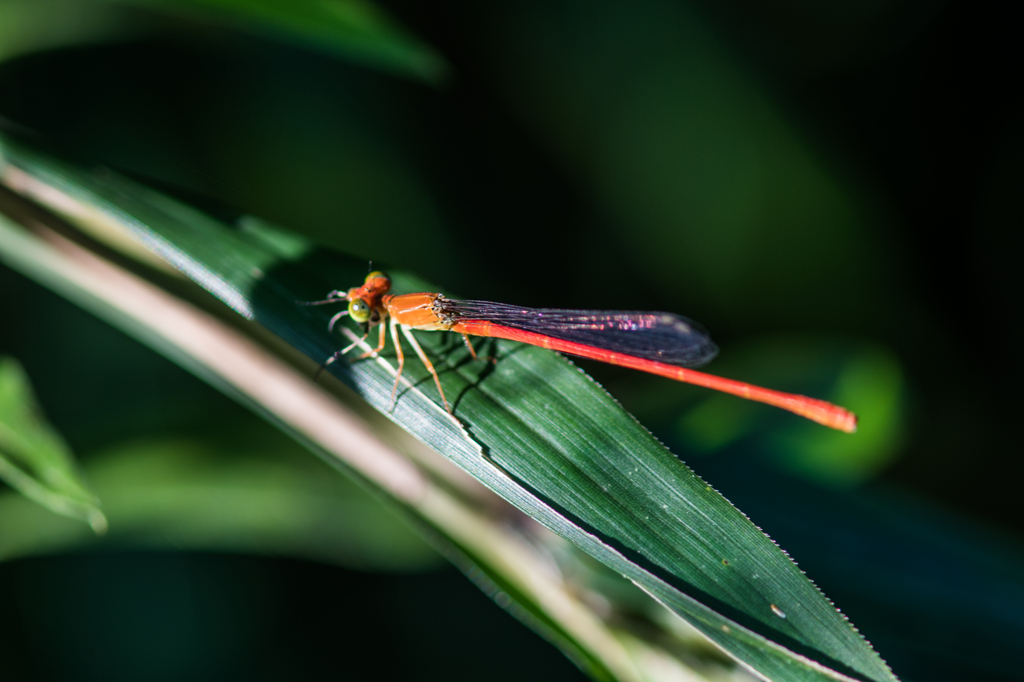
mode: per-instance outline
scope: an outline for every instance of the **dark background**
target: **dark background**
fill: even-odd
[[[211,208],[251,213],[386,267],[403,267],[461,296],[541,306],[670,310],[688,314],[710,328],[724,352],[715,372],[836,399],[861,375],[859,441],[828,440],[781,417],[713,401],[695,389],[592,364],[584,365],[695,469],[791,553],[905,679],[1018,679],[1024,598],[1019,569],[1024,512],[1020,490],[1021,280],[1017,263],[1024,136],[1018,26],[1005,3],[886,1],[848,3],[646,0],[641,2],[381,3],[400,23],[439,52],[451,67],[447,79],[431,86],[241,25],[227,28],[204,17],[118,7],[116,38],[22,56],[0,65],[0,117],[32,131],[25,139],[88,165],[105,165]],[[286,560],[203,554],[136,554],[121,552],[21,560],[2,565],[4,623],[26,676],[176,677],[175,669],[97,654],[75,631],[106,632],[93,624],[162,621],[165,605],[110,612],[86,602],[41,621],[46,594],[67,590],[85,575],[114,604],[141,604],[124,575],[194,575],[192,593],[236,591],[207,605],[215,618],[238,619],[232,599],[259,611],[247,641],[181,640],[212,678],[273,676],[283,666],[299,677],[322,677],[341,652],[311,645],[345,608],[367,611],[336,590],[341,582],[369,604],[371,594],[444,595],[449,623],[414,624],[421,605],[398,608],[406,633],[445,631],[463,621],[467,638],[500,624],[503,616],[450,570],[390,577]],[[0,270],[0,349],[25,363],[48,415],[82,458],[131,437],[212,436],[253,419],[163,360],[8,270]],[[508,631],[480,643],[483,662],[442,663],[445,677],[513,676],[510,660],[550,672],[571,666],[540,641],[524,655],[488,648],[531,637],[508,618]],[[445,642],[406,647],[415,635],[394,635],[412,661],[441,654]],[[225,411],[218,425],[202,419],[213,408]],[[416,665],[395,660],[395,678]]]

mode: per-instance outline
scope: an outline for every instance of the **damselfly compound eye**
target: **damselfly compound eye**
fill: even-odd
[[[367,302],[362,299],[357,298],[350,301],[348,311],[351,318],[358,323],[362,324],[369,321],[372,313],[371,309]]]
[[[390,280],[384,272],[380,271],[373,271],[367,275],[364,281],[364,284],[369,284],[372,280],[380,278],[387,279],[390,286]]]

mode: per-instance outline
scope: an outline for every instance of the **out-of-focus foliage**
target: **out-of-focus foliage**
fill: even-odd
[[[110,3],[0,0],[0,124],[89,167],[106,165],[209,208],[230,204],[365,258],[401,265],[463,296],[539,306],[671,309],[703,322],[723,348],[711,371],[810,394],[838,396],[861,416],[861,432],[845,440],[763,408],[617,369],[584,365],[632,412],[786,549],[907,679],[1011,679],[1019,675],[1021,528],[1016,426],[1024,374],[1019,253],[1021,113],[1013,69],[1021,49],[1009,7],[963,2],[779,3],[646,0],[633,3],[382,3],[374,10],[452,66],[444,86],[422,85],[423,72],[379,69],[371,57],[353,62],[255,11],[256,3]],[[214,457],[226,426],[208,417],[225,403],[146,352],[7,271],[2,271],[0,349],[24,363],[52,421],[93,473],[93,459],[133,441],[199,442]],[[961,520],[958,512],[1000,526],[1009,538]],[[608,606],[626,622],[634,614],[625,598]]]
[[[325,50],[353,60],[433,83],[442,82],[449,68],[435,51],[401,27],[376,5],[366,0],[109,0],[128,4],[132,3],[195,16],[201,20],[223,21],[231,25],[295,42],[302,46]]]
[[[106,530],[107,522],[99,507],[99,499],[88,488],[77,469],[74,459],[60,436],[45,422],[21,365],[13,359],[0,356],[0,479],[34,501],[61,515],[86,521],[99,534]]]
[[[147,24],[128,21],[122,13],[98,3],[63,0],[4,0],[0,5],[0,61],[7,61],[23,53],[38,53],[48,49],[121,40],[139,33]]]
[[[421,570],[434,566],[439,557],[391,513],[382,512],[378,503],[351,483],[260,425],[258,438],[237,431],[229,441],[172,439],[129,441],[106,452],[92,454],[86,473],[110,520],[111,533],[106,546],[225,551],[296,556],[364,570],[403,571]],[[0,497],[0,558],[7,560],[74,548],[89,549],[98,545],[89,534],[33,505],[23,498],[8,492]]]
[[[899,362],[886,349],[869,347],[843,348],[842,342],[831,342],[788,335],[736,348],[722,364],[727,374],[744,377],[757,384],[780,386],[832,375],[835,388],[830,397],[840,405],[859,405],[857,438],[844,438],[839,433],[811,428],[806,424],[795,422],[773,429],[766,448],[775,463],[787,471],[829,486],[850,487],[869,480],[894,462],[902,448],[905,415],[903,379]],[[724,396],[712,395],[679,417],[677,435],[694,450],[706,456],[766,429],[764,413],[749,406],[734,407]]]

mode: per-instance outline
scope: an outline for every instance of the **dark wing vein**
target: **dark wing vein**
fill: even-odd
[[[661,312],[578,310],[545,308],[535,309],[483,301],[466,301],[443,299],[444,311],[458,318],[483,320],[508,327],[613,351],[637,357],[679,366],[692,367],[707,364],[719,351],[704,328],[695,322],[676,314]]]

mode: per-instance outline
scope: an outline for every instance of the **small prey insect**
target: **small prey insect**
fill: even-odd
[[[347,302],[349,307],[330,318],[329,330],[346,314],[365,328],[364,340],[372,327],[380,326],[379,345],[362,357],[378,354],[386,344],[386,327],[390,327],[399,363],[391,398],[393,407],[405,359],[398,332],[403,334],[433,377],[445,407],[452,414],[436,371],[411,330],[460,332],[474,360],[477,355],[469,339],[469,335],[512,340],[646,372],[779,407],[829,427],[847,432],[855,432],[857,420],[854,413],[825,401],[768,389],[690,369],[708,363],[718,351],[705,330],[683,316],[661,312],[536,309],[483,301],[456,300],[434,293],[390,294],[391,281],[383,272],[375,271],[368,274],[362,286],[343,291],[331,291],[324,300],[307,303],[313,305]],[[355,343],[329,357],[325,367],[349,352]]]

